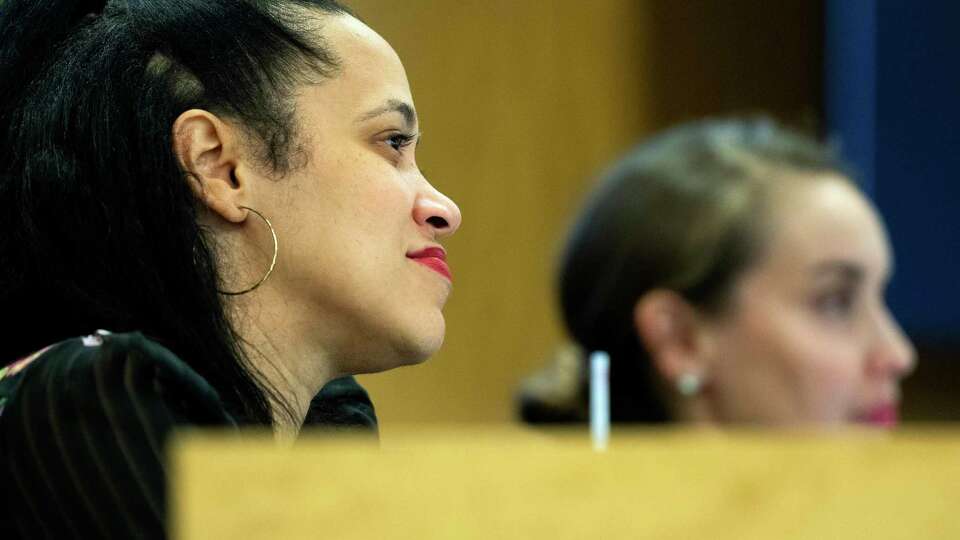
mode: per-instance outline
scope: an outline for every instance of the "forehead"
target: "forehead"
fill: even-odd
[[[861,266],[869,274],[886,274],[890,265],[890,251],[884,229],[878,216],[866,199],[853,187],[839,177],[825,176],[813,178],[792,179],[775,189],[769,205],[770,235],[767,240],[766,261],[774,268],[802,271],[818,264],[831,261],[845,261]]]
[[[321,31],[326,45],[331,48],[341,64],[340,72],[331,79],[314,87],[314,91],[336,101],[335,110],[351,115],[382,105],[385,100],[396,100],[412,103],[412,97],[404,68],[398,56],[391,46],[378,34],[359,20],[349,15],[325,16]]]

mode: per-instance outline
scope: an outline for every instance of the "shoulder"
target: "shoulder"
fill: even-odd
[[[139,333],[119,334],[100,333],[61,342],[20,364],[13,364],[0,381],[0,398],[7,399],[0,414],[0,462],[6,481],[21,494],[6,521],[32,536],[137,536],[152,530],[162,535],[165,511],[165,460],[163,452],[167,437],[176,427],[190,425],[228,425],[232,423],[213,387],[169,350]]]
[[[45,407],[27,412],[41,415],[49,405],[69,403],[71,416],[83,413],[104,413],[114,417],[139,408],[161,405],[173,415],[203,423],[222,419],[222,406],[217,392],[198,374],[166,347],[138,332],[118,334],[100,331],[93,335],[64,340],[12,365],[0,374],[1,393],[8,399],[3,416],[14,410],[42,401]]]
[[[311,427],[342,428],[357,428],[377,432],[377,420],[374,406],[366,390],[351,375],[330,381],[324,386],[311,402],[304,425]]]

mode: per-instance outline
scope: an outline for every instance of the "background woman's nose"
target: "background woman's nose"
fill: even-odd
[[[871,366],[879,375],[900,378],[906,377],[912,372],[916,364],[916,352],[912,343],[889,313],[884,313],[880,321],[877,336],[877,341],[872,353]]]

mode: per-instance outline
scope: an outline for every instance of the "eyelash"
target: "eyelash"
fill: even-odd
[[[843,290],[827,293],[817,298],[815,302],[815,307],[817,311],[823,315],[833,318],[845,319],[852,313],[855,300],[855,295],[854,291]]]
[[[396,133],[387,138],[386,142],[388,146],[395,151],[400,152],[405,148],[415,142],[418,136],[416,134]]]

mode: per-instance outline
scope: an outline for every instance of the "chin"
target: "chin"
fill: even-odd
[[[361,355],[354,355],[356,366],[353,373],[374,373],[386,371],[394,368],[421,364],[436,353],[443,344],[445,327],[441,316],[439,324],[423,325],[394,334],[393,338],[381,342],[368,348]]]
[[[425,336],[413,346],[408,348],[401,356],[402,360],[402,365],[414,365],[422,363],[438,352],[442,345],[444,340],[443,333],[431,336]]]
[[[416,332],[411,332],[410,337],[399,347],[397,356],[400,360],[400,365],[414,365],[422,363],[439,351],[444,341],[445,329],[444,321],[441,314],[439,320],[439,324],[433,324],[428,327],[424,327],[418,328]]]

